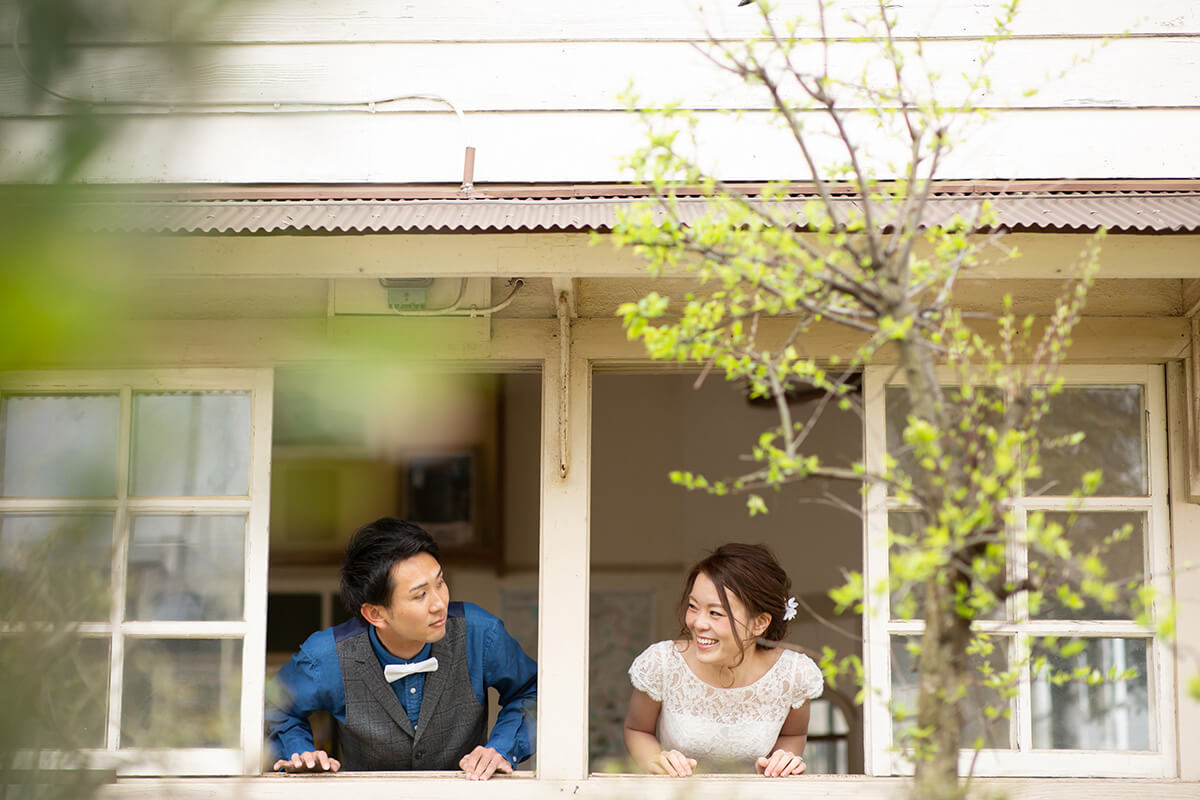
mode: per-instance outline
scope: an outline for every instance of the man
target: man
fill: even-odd
[[[359,529],[348,544],[341,576],[341,595],[346,608],[357,610],[357,618],[311,635],[273,680],[267,696],[266,721],[269,746],[279,758],[272,768],[289,772],[356,770],[462,770],[469,779],[486,780],[497,771],[507,773],[534,752],[533,706],[536,696],[536,664],[507,632],[500,620],[474,604],[450,601],[435,540],[419,526],[396,518],[383,518]],[[320,709],[333,715],[341,747],[341,761],[314,747],[308,715]],[[490,736],[485,739],[488,686],[498,690],[501,709]]]

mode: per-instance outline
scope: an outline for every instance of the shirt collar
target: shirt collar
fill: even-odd
[[[411,658],[401,658],[393,654],[384,647],[378,637],[374,626],[368,626],[368,632],[371,646],[382,667],[393,664],[405,664],[423,660],[430,657],[432,644],[427,642],[421,650]]]

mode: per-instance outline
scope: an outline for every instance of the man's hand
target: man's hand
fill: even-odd
[[[694,768],[697,764],[696,759],[689,758],[677,750],[664,750],[652,761],[647,765],[650,772],[654,774],[663,774],[675,777],[684,777],[692,775]]]
[[[802,774],[806,771],[807,767],[802,757],[781,749],[776,751],[769,757],[759,757],[756,761],[756,769],[759,774],[768,777],[783,777]]]
[[[273,766],[273,770],[277,771],[281,769],[288,773],[319,772],[337,772],[340,768],[340,762],[336,759],[331,757],[323,750],[293,753],[291,759],[279,759]]]
[[[468,780],[487,780],[498,771],[510,775],[513,771],[512,765],[493,748],[481,746],[477,746],[473,751],[461,758],[459,764]]]

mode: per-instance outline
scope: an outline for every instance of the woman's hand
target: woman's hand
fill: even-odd
[[[685,777],[693,774],[693,770],[697,763],[695,759],[689,758],[677,750],[660,751],[658,756],[647,764],[649,772],[656,774],[663,774],[675,777]]]
[[[789,751],[778,749],[769,757],[759,757],[756,761],[756,769],[759,774],[768,777],[783,777],[803,774],[808,768],[802,757]]]

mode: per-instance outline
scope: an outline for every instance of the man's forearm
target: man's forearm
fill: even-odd
[[[289,759],[293,753],[301,753],[314,750],[313,733],[306,720],[281,714],[278,718],[272,719],[268,711],[267,727],[268,731],[267,744],[275,758]]]
[[[533,754],[535,746],[535,728],[533,719],[532,702],[524,701],[510,704],[501,709],[488,740],[488,746],[494,749],[511,762],[513,767]]]

